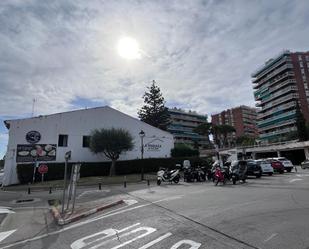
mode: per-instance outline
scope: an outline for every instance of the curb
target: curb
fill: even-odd
[[[59,209],[54,206],[53,208],[52,206],[51,212],[55,220],[58,225],[65,225],[69,223],[77,221],[82,218],[84,218],[90,215],[101,211],[112,207],[117,205],[125,203],[123,200],[119,200],[119,201],[114,202],[101,206],[92,209],[77,215],[64,219],[61,215]]]

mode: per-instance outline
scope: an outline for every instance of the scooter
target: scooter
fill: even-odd
[[[226,179],[224,173],[221,169],[220,167],[216,167],[214,174],[213,181],[216,186],[217,186],[219,182],[222,182],[223,186],[226,182]]]
[[[242,181],[244,184],[246,181],[246,173],[247,169],[246,164],[241,162],[234,162],[230,167],[230,173],[231,179],[234,186],[237,182],[238,181]]]
[[[198,182],[206,181],[206,177],[205,168],[203,167],[197,166],[196,171],[196,178]]]
[[[179,169],[170,170],[161,168],[157,173],[157,185],[160,185],[162,181],[163,182],[170,182],[178,183],[180,179]]]

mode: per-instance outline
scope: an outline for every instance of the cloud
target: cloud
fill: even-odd
[[[29,116],[32,109],[32,99],[36,99],[35,114],[45,114],[83,107],[84,103],[105,103],[136,117],[138,107],[142,105],[142,94],[154,78],[161,88],[167,103],[177,104],[183,108],[209,114],[217,112],[223,109],[243,104],[254,105],[250,74],[268,59],[285,48],[300,51],[308,51],[309,18],[308,14],[309,6],[307,0],[245,1],[162,1],[98,1],[66,0],[44,1],[36,0],[10,1],[0,1],[0,100],[0,117],[9,116]],[[147,55],[137,61],[125,61],[116,54],[116,44],[121,36],[132,36],[137,40]]]

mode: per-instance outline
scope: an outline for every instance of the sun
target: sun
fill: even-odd
[[[117,48],[118,54],[122,57],[128,60],[140,59],[141,57],[141,50],[140,50],[138,42],[133,38],[129,37],[123,37],[118,41]]]

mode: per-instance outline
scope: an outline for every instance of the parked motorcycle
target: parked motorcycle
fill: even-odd
[[[233,184],[235,185],[237,181],[242,181],[244,184],[246,181],[246,176],[247,166],[247,162],[245,161],[234,161],[230,167],[230,173]]]
[[[221,183],[224,184],[226,183],[226,178],[224,173],[220,166],[217,166],[214,173],[213,181],[215,185],[218,185],[219,182],[223,182]]]
[[[196,171],[195,176],[196,174],[196,180],[199,182],[206,181],[206,171],[205,167],[203,167],[197,166],[195,170]]]
[[[178,183],[180,179],[179,169],[167,170],[169,169],[161,168],[157,173],[157,185],[160,185],[162,181],[163,182],[170,182]]]

